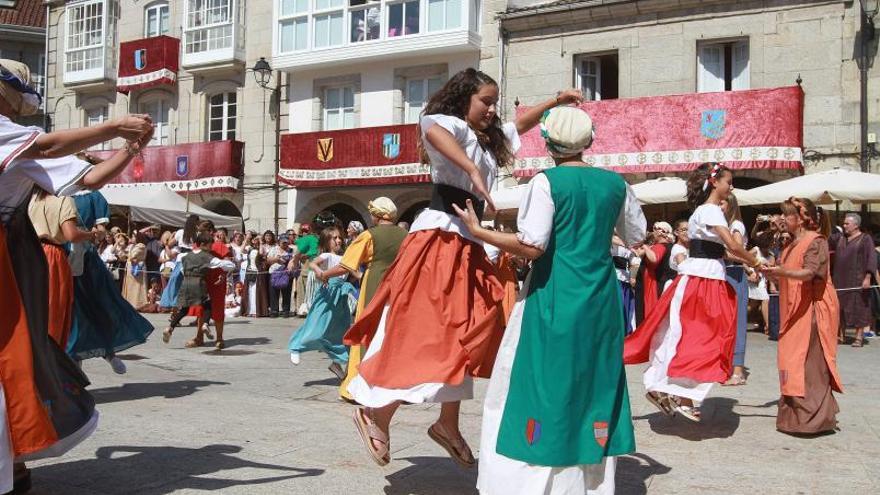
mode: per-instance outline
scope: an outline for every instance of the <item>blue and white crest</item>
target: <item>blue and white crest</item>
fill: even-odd
[[[144,47],[143,49],[139,49],[134,51],[134,65],[137,70],[142,70],[146,67],[147,61],[147,51]]]
[[[188,176],[188,155],[181,155],[177,157],[176,166],[176,172],[178,176],[182,178]]]
[[[383,156],[389,159],[397,158],[400,154],[400,134],[396,133],[389,133],[383,135]]]
[[[700,130],[703,137],[714,140],[720,139],[724,135],[726,111],[722,110],[705,110],[702,112],[701,125]]]

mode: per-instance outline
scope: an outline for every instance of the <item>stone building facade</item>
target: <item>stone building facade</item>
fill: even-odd
[[[482,58],[483,69],[502,79],[503,111],[512,116],[516,100],[526,105],[551,96],[555,87],[578,86],[594,99],[640,97],[742,89],[770,88],[794,85],[800,77],[804,93],[804,172],[835,167],[859,168],[860,126],[859,58],[861,49],[859,1],[797,0],[562,0],[551,2],[514,0],[488,2]],[[880,82],[876,69],[869,69],[869,132],[880,132],[877,112]],[[739,184],[748,187],[790,176],[792,171],[749,170],[740,175]],[[633,174],[628,180],[637,182],[660,174]],[[868,55],[872,62],[877,40],[873,41]]]
[[[276,122],[279,118],[282,131],[288,129],[287,106],[281,104],[282,116],[275,113],[275,77],[266,90],[257,84],[250,69],[260,57],[272,57],[272,0],[82,0],[49,2],[48,71],[48,109],[54,129],[76,128],[131,113],[149,113],[158,126],[152,147],[144,156],[143,177],[124,176],[122,182],[161,182],[187,195],[195,203],[222,214],[242,215],[248,228],[260,229],[275,228],[276,216],[283,226],[285,209],[282,203],[275,211]],[[103,149],[118,148],[123,143],[114,141]],[[286,94],[286,81],[282,82],[281,98]]]

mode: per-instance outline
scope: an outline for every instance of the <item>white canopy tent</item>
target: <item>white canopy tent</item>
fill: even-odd
[[[216,227],[222,227],[240,229],[242,225],[242,219],[238,217],[232,217],[217,214],[199,206],[190,203],[188,207],[186,199],[165,186],[138,186],[124,187],[110,185],[100,190],[110,205],[129,207],[132,221],[143,222],[182,227],[190,214],[196,214],[202,219],[212,221]]]
[[[793,196],[807,198],[818,204],[831,204],[843,201],[849,201],[853,203],[871,203],[880,202],[880,175],[843,169],[835,169],[827,171],[809,174],[743,191],[734,191],[741,206],[751,205],[778,204]]]
[[[678,177],[661,177],[632,185],[633,190],[640,202],[644,205],[661,204],[682,203],[686,202],[686,181]]]

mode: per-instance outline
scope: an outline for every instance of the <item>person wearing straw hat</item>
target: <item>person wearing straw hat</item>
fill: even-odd
[[[544,114],[541,128],[547,149],[557,165],[533,178],[520,204],[517,235],[482,229],[470,205],[458,213],[476,238],[534,262],[506,329],[484,402],[478,488],[482,495],[549,494],[613,494],[616,457],[636,450],[623,359],[624,325],[619,288],[610,250],[614,230],[629,247],[640,241],[647,224],[634,193],[618,174],[586,165],[582,160],[582,151],[593,143],[593,124],[588,114],[577,107],[557,107]]]
[[[67,196],[83,188],[99,188],[121,173],[152,135],[153,127],[149,117],[132,115],[85,128],[46,133],[38,128],[18,125],[12,120],[37,113],[42,97],[32,88],[30,71],[25,64],[0,58],[0,316],[0,418],[0,493],[28,490],[31,475],[20,462],[61,455],[81,442],[95,430],[98,416],[93,398],[85,389],[89,381],[70,359],[53,347],[48,331],[49,310],[47,300],[49,278],[44,253],[28,215],[28,206],[35,185],[57,196]],[[71,155],[114,138],[126,139],[127,145],[101,164],[94,166]]]

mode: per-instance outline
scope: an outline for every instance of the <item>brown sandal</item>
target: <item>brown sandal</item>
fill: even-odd
[[[193,348],[202,346],[204,343],[204,341],[200,339],[191,339],[184,344],[184,347],[189,348]]]
[[[467,469],[473,468],[476,462],[467,443],[462,439],[460,444],[456,445],[447,436],[441,425],[434,423],[428,430],[428,436],[447,451],[453,460],[457,464],[461,467]]]
[[[851,347],[854,347],[859,348],[864,346],[864,342],[863,338],[855,338],[851,344]]]
[[[353,420],[364,445],[370,455],[377,464],[381,466],[388,465],[391,459],[390,454],[390,443],[388,435],[381,431],[372,420],[368,421],[363,408],[357,408],[353,414]],[[381,447],[376,448],[374,441],[381,443]]]

